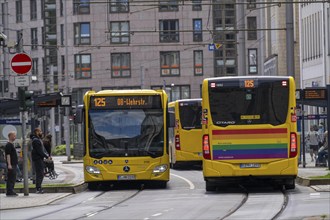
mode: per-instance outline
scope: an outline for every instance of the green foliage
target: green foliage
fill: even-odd
[[[66,145],[59,145],[57,146],[56,146],[52,153],[53,156],[65,156],[66,154]],[[73,154],[73,145],[70,145],[70,150],[72,156]]]
[[[330,179],[330,171],[329,173],[323,176],[313,176],[309,178],[313,179]]]

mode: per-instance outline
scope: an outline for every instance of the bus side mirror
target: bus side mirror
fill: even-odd
[[[74,123],[77,124],[82,124],[83,120],[83,106],[78,106],[76,109],[76,111],[74,119]]]
[[[175,126],[175,113],[173,112],[169,112],[169,126],[170,128],[174,128]]]

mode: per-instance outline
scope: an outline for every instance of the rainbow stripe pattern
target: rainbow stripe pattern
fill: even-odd
[[[275,129],[252,129],[246,130],[242,129],[228,130],[213,130],[212,133],[214,142],[218,142],[218,144],[212,144],[213,152],[213,160],[228,160],[251,159],[256,159],[279,158],[288,158],[288,143],[287,128],[277,128]],[[257,140],[257,143],[251,144],[251,140]],[[232,142],[240,142],[236,144]]]

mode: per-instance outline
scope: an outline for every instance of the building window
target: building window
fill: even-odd
[[[257,30],[256,32],[257,26],[257,18],[255,17],[247,17],[247,29],[248,27],[247,38],[249,40],[257,40]]]
[[[248,49],[248,73],[251,74],[258,74],[258,64],[257,53],[257,49],[255,48],[253,49]]]
[[[60,14],[61,18],[63,15],[64,5],[63,0],[60,0]]]
[[[113,78],[130,77],[131,75],[131,68],[130,53],[112,53],[111,56],[111,75]]]
[[[201,11],[202,9],[202,3],[201,5],[202,1],[203,0],[192,0],[192,10],[195,11]]]
[[[194,75],[203,75],[203,51],[201,50],[198,50],[194,51]]]
[[[61,45],[64,45],[64,24],[61,24],[60,27],[60,41]]]
[[[16,23],[22,22],[22,0],[16,0]]]
[[[41,11],[40,9],[41,13],[41,19],[45,18],[44,17],[44,8],[45,10],[44,6],[45,8],[45,4],[44,0],[41,0],[40,7],[41,5]]]
[[[32,67],[31,74],[32,74],[31,78],[32,82],[34,82],[38,81],[38,58],[33,58],[32,61]]]
[[[17,32],[16,30],[16,42],[19,43],[21,42],[23,33],[22,30],[18,30]]]
[[[168,51],[164,52],[160,52],[160,60],[161,76],[176,76],[180,75],[180,62],[179,51]]]
[[[111,43],[129,43],[130,41],[129,26],[129,22],[127,21],[121,21],[119,22],[110,22],[111,38]]]
[[[129,12],[129,4],[128,0],[110,0],[110,12],[113,13],[124,13]]]
[[[160,27],[160,42],[179,42],[179,20],[161,20],[159,21]]]
[[[34,50],[38,49],[38,43],[37,28],[31,28],[31,49]]]
[[[193,19],[193,41],[198,42],[199,42],[203,40],[202,31],[202,19]]]
[[[65,56],[63,55],[61,55],[61,66],[62,80],[63,82],[65,79]]]
[[[91,77],[91,54],[76,54],[75,57],[75,79],[90,79]]]
[[[90,31],[90,23],[75,23],[74,26],[74,44],[77,45],[87,45],[91,44]]]
[[[90,0],[73,0],[73,10],[74,8],[73,14],[90,14]]]
[[[169,99],[169,102],[181,99],[190,99],[191,97],[190,86],[188,85],[170,85],[173,83],[168,82],[168,84],[164,83],[164,85],[162,86],[151,86],[151,89],[165,89]]]
[[[251,9],[250,10],[252,9],[256,9],[256,0],[248,0],[247,9]]]
[[[37,4],[36,0],[30,0],[30,19],[32,20],[36,20],[37,18]]]
[[[176,0],[160,0],[159,3],[159,10],[160,12],[169,11],[178,11],[178,1]]]

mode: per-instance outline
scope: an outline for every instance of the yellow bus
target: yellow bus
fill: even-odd
[[[288,189],[295,189],[295,180],[298,170],[298,151],[296,115],[295,83],[292,77],[253,76],[255,77],[241,76],[243,77],[221,77],[204,79],[202,87],[202,105],[203,111],[202,115],[203,143],[203,174],[206,185],[206,191],[214,191],[220,186],[232,181],[237,182],[251,178],[275,181]]]
[[[168,152],[167,113],[168,98],[164,90],[104,90],[99,92],[89,91],[84,96],[84,105],[76,111],[75,123],[83,123],[85,151],[83,156],[84,170],[84,179],[89,189],[93,190],[103,183],[109,182],[130,181],[146,181],[161,188],[165,188],[169,179],[169,156]]]
[[[169,107],[168,110],[170,114],[174,114],[175,123],[174,127],[169,128],[169,144],[170,160],[170,164],[172,168],[177,168],[181,164],[195,164],[202,165],[202,151],[201,144],[202,132],[201,117],[202,113],[201,100],[200,98],[198,99],[187,99],[177,100],[169,103]]]

